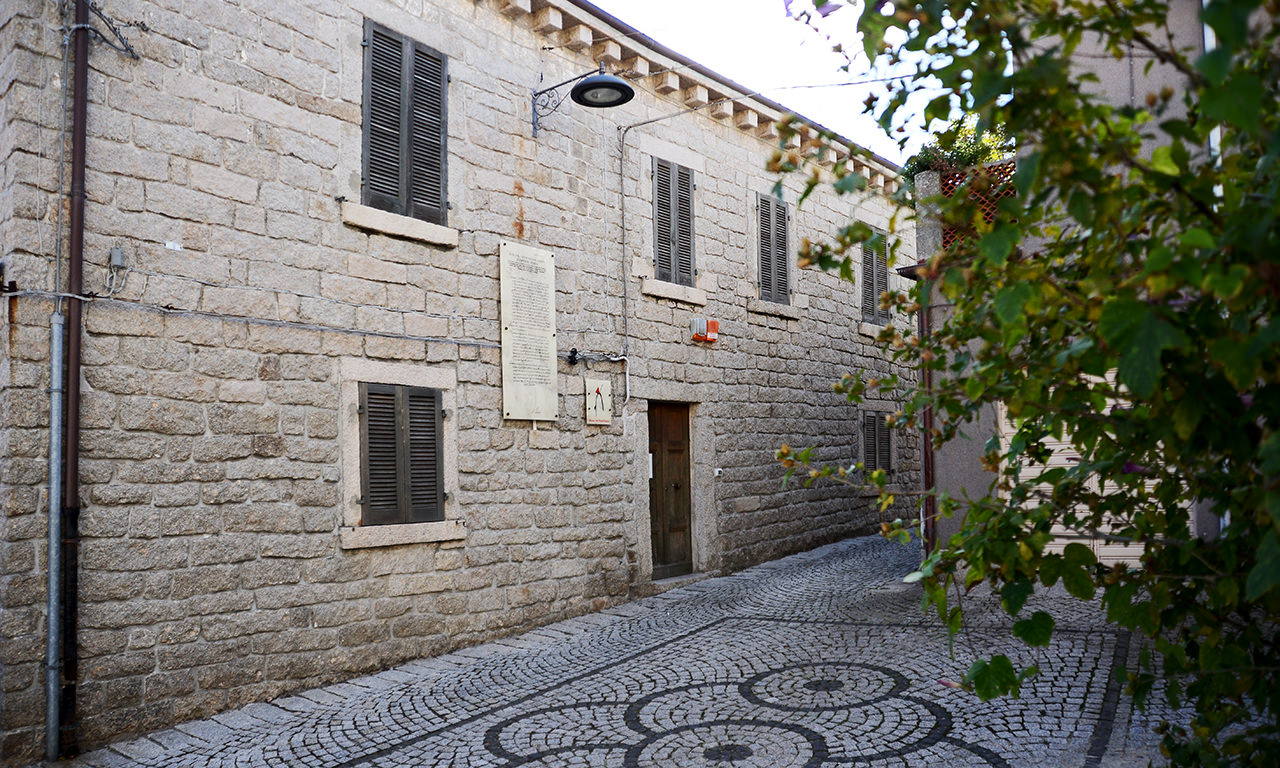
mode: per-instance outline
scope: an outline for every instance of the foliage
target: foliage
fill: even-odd
[[[904,164],[902,171],[902,179],[911,187],[915,174],[930,170],[945,173],[973,169],[1004,159],[1012,153],[1013,142],[1000,125],[993,126],[980,135],[977,130],[977,119],[971,115],[953,122],[938,136]]]
[[[942,514],[965,513],[964,529],[928,556],[916,578],[953,633],[961,628],[958,595],[984,581],[999,593],[1019,638],[1033,646],[1052,642],[1053,616],[1022,611],[1029,594],[1060,582],[1078,599],[1097,598],[1110,621],[1145,636],[1154,654],[1128,676],[1138,702],[1154,690],[1191,708],[1191,727],[1167,726],[1162,748],[1176,765],[1272,765],[1279,751],[1280,675],[1280,326],[1275,317],[1280,291],[1280,8],[1274,0],[1210,0],[1200,14],[1219,44],[1203,56],[1175,47],[1168,26],[1173,10],[1198,10],[1199,4],[1138,0],[902,0],[860,12],[867,55],[922,61],[915,76],[867,105],[887,129],[905,113],[908,96],[929,86],[928,119],[945,118],[956,105],[975,116],[980,128],[1001,124],[1022,148],[1012,197],[1004,198],[993,222],[976,214],[963,195],[928,201],[963,237],[925,263],[910,295],[885,294],[881,302],[904,312],[921,309],[935,288],[955,309],[926,339],[908,327],[886,328],[880,339],[894,358],[928,370],[932,388],[899,392],[903,408],[890,419],[896,429],[928,429],[935,446],[954,438],[984,408],[1003,403],[1017,432],[986,444],[992,485],[962,500],[937,495]],[[1186,87],[1136,95],[1136,106],[1111,106],[1098,96],[1098,79],[1071,62],[1085,42],[1117,60],[1132,50],[1154,70],[1175,74]],[[824,243],[805,244],[799,260],[850,276],[870,229],[851,224]],[[1140,567],[1102,567],[1086,545],[1047,549],[1054,525],[1080,537],[1103,536],[1143,547]],[[998,656],[975,665],[964,684],[983,698],[1016,692],[1027,671]],[[792,470],[807,468],[810,478],[853,478],[857,469],[814,466],[807,453],[784,447],[778,455]],[[1217,538],[1194,537],[1189,516],[1195,505],[1212,509],[1224,526]],[[903,384],[850,376],[836,386],[852,400]],[[1044,472],[1050,438],[1068,439],[1077,463]],[[772,166],[781,171],[801,170],[821,142],[807,142],[804,152],[777,155]],[[851,191],[863,186],[847,166],[836,166],[836,190]],[[884,38],[891,28],[908,31],[905,45],[891,51]],[[886,532],[904,539],[915,523],[896,521]],[[891,499],[882,478],[871,477],[885,502]],[[968,184],[989,184],[979,173]]]

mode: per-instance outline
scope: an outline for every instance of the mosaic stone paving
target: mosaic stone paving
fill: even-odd
[[[696,582],[653,597],[447,656],[415,662],[388,672],[219,715],[85,755],[78,766],[229,768],[292,766],[311,768],[615,767],[620,768],[817,768],[821,766],[1078,767],[1145,764],[1151,740],[1132,728],[1111,669],[1132,653],[1128,637],[1093,621],[1089,607],[1066,603],[1054,644],[1036,656],[1014,651],[995,611],[979,604],[967,637],[949,655],[944,632],[919,609],[919,589],[900,580],[918,562],[919,552],[875,538],[850,540],[723,578]],[[968,693],[941,685],[939,679],[960,679],[975,655],[1000,649],[1012,654],[1016,663],[1038,662],[1044,671],[1027,686],[1021,699],[982,703]]]

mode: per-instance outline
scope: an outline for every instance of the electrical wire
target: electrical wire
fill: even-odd
[[[77,299],[89,306],[106,303],[169,316],[198,317],[222,321],[241,322],[252,325],[361,336],[365,336],[432,343],[444,343],[459,346],[500,349],[501,345],[495,342],[390,332],[368,329],[346,328],[298,321],[278,320],[257,317],[233,315],[205,310],[183,309],[144,302],[100,295],[79,295],[62,292],[26,289],[5,294],[12,297],[65,298]]]

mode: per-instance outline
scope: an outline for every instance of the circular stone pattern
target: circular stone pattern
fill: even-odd
[[[821,736],[804,727],[782,723],[750,720],[734,720],[687,726],[655,735],[629,748],[623,764],[628,768],[757,768],[817,768],[826,757],[826,746]]]
[[[832,693],[843,689],[845,685],[843,681],[835,679],[819,679],[817,680],[812,680],[804,684],[805,688],[811,691],[822,693]]]
[[[741,744],[729,743],[709,748],[704,752],[704,757],[713,762],[736,762],[751,757],[754,753],[752,749]]]
[[[741,683],[739,689],[741,695],[756,705],[784,711],[807,712],[833,711],[873,704],[904,693],[908,685],[906,678],[894,670],[870,665],[847,662],[820,662],[793,665],[759,674]]]

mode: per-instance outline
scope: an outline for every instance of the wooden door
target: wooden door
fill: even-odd
[[[651,535],[653,556],[653,579],[657,580],[692,572],[689,410],[686,404],[657,403],[649,404],[650,502]]]

